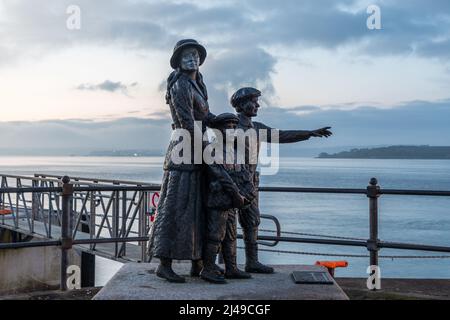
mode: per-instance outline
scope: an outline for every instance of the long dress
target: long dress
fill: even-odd
[[[164,172],[161,191],[155,220],[151,230],[149,252],[150,257],[165,258],[180,260],[201,260],[205,234],[206,212],[204,204],[205,194],[205,178],[203,165],[194,163],[194,157],[191,164],[175,164],[171,157],[172,151],[180,141],[175,139],[171,139],[166,155],[164,166]],[[174,129],[182,128],[188,130],[191,134],[193,144],[194,121],[202,121],[202,133],[206,130],[206,126],[215,116],[210,113],[205,89],[185,74],[182,74],[170,88],[170,98],[168,102],[170,107]]]

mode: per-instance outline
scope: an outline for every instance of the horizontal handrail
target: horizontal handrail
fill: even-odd
[[[72,189],[76,192],[81,192],[100,191],[109,192],[109,191],[113,192],[114,191],[145,191],[149,192],[160,191],[161,187],[160,185],[156,185],[154,186],[101,186],[79,187],[75,187]]]
[[[150,186],[111,186],[95,186],[91,186],[81,187],[73,187],[73,192],[84,192],[101,191],[105,192],[126,191],[140,191],[149,192],[160,191],[160,185]],[[61,187],[15,187],[1,188],[0,186],[0,194],[5,193],[47,193],[51,192],[58,193],[62,192],[63,188]]]
[[[349,194],[366,194],[368,190],[364,189],[357,189],[335,188],[321,188],[299,187],[259,187],[257,191],[266,192],[271,192],[294,193],[331,193],[340,194],[344,193]]]
[[[30,176],[17,175],[5,174],[0,174],[1,178],[2,177],[13,179],[21,179],[33,181],[46,182],[56,182],[63,183],[58,179],[42,178]]]
[[[380,189],[380,194],[383,195],[405,195],[426,196],[450,196],[450,191],[430,190],[411,190],[391,189]]]
[[[334,239],[312,238],[293,237],[273,236],[258,235],[258,240],[275,241],[298,243],[323,244],[329,245],[350,246],[368,247],[368,241],[346,240]],[[450,247],[444,246],[438,246],[428,245],[409,243],[404,243],[390,242],[378,241],[378,247],[381,248],[397,249],[408,250],[425,251],[436,252],[450,252]],[[236,236],[240,239],[242,239],[242,235]]]
[[[257,189],[261,192],[300,193],[311,193],[346,194],[366,194],[368,193],[367,189],[328,188],[284,187],[260,187]],[[74,192],[79,192],[102,191],[106,192],[123,191],[147,191],[149,192],[160,191],[162,185],[147,185],[143,184],[140,186],[134,186],[112,185],[110,186],[100,185],[76,186],[73,188]],[[379,195],[398,195],[435,196],[450,196],[450,191],[442,190],[419,190],[397,189],[379,189]],[[61,192],[63,187],[12,187],[4,188],[0,187],[0,193],[27,193],[34,192],[38,193],[49,192]]]
[[[26,193],[34,193],[32,192],[41,193],[49,193],[53,192],[58,193],[62,192],[63,188],[61,187],[8,187],[6,188],[0,187],[0,194],[11,193],[19,193],[17,194]]]
[[[321,188],[299,187],[259,187],[258,190],[262,192],[271,192],[294,193],[322,193],[345,194],[366,194],[368,193],[367,189],[359,189],[337,188]],[[379,194],[386,195],[407,195],[430,196],[450,196],[450,191],[444,190],[419,190],[397,189],[385,189],[379,188]]]
[[[90,244],[97,243],[103,244],[107,243],[130,242],[148,241],[150,237],[146,236],[144,237],[138,237],[116,238],[110,238],[88,239],[75,239],[70,242],[74,245]],[[61,239],[59,240],[50,240],[38,241],[26,242],[4,243],[0,243],[0,249],[10,249],[29,248],[33,247],[56,246],[60,246],[63,244]]]
[[[100,179],[96,178],[78,177],[72,177],[70,178],[74,181],[91,181],[95,183],[102,182],[110,183],[115,184],[131,184],[140,186],[143,185],[155,185],[157,184],[138,181],[123,180],[111,179]],[[42,174],[38,173],[33,176],[38,177],[43,177],[44,179],[48,177],[52,178],[61,179],[64,177],[60,175]]]

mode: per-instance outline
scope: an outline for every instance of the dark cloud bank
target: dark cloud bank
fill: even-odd
[[[440,59],[448,64],[450,57],[450,0],[372,1],[381,7],[382,17],[382,31],[372,32],[366,28],[367,11],[363,6],[355,10],[342,9],[355,7],[356,0],[284,0],[212,1],[210,6],[202,6],[197,3],[167,1],[79,0],[75,3],[81,7],[82,29],[76,32],[70,32],[65,28],[66,8],[74,2],[70,0],[42,0],[39,6],[30,6],[27,0],[8,0],[3,4],[8,17],[2,24],[0,36],[4,41],[0,45],[2,59],[0,63],[8,61],[8,57],[17,57],[29,53],[35,55],[51,53],[77,45],[92,44],[103,46],[115,46],[119,49],[133,49],[171,51],[176,41],[184,37],[195,37],[207,46],[211,54],[204,70],[209,76],[208,83],[212,104],[217,106],[226,105],[228,95],[240,86],[249,85],[258,86],[269,97],[273,90],[271,77],[277,62],[276,55],[269,53],[268,47],[279,46],[298,50],[317,47],[332,50],[345,46],[353,47],[355,56],[406,55],[414,54],[432,59]],[[80,88],[102,89],[88,83]],[[119,81],[118,91],[125,89]]]
[[[333,126],[334,136],[328,139],[315,139],[287,147],[282,147],[281,152],[286,155],[316,155],[320,152],[340,150],[355,146],[408,145],[450,145],[450,127],[447,122],[450,117],[450,101],[445,101],[433,103],[416,101],[391,109],[379,109],[372,107],[364,107],[353,110],[324,110],[300,107],[289,110],[274,107],[262,109],[258,120],[274,127],[290,129],[312,129],[328,125]],[[33,154],[48,152],[54,154],[85,154],[93,150],[134,149],[147,149],[163,154],[169,139],[171,131],[169,118],[156,120],[137,118],[124,118],[112,121],[100,122],[76,120],[29,122],[0,122],[0,149],[2,153]],[[297,115],[296,112],[307,109],[310,113]]]

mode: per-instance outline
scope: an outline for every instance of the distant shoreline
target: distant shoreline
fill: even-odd
[[[298,154],[290,152],[280,152],[280,159],[304,158],[313,159],[360,159],[411,160],[450,160],[450,146],[403,146],[385,146],[363,147],[348,147],[348,151],[341,151],[345,148],[334,148],[336,152],[330,151],[334,149],[327,148],[325,152],[318,154],[321,150],[319,148]],[[90,151],[81,151],[77,150],[62,152],[32,153],[18,152],[14,149],[9,152],[0,149],[0,157],[4,158],[19,157],[62,157],[103,158],[145,158],[150,157],[161,158],[165,157],[165,153],[158,150],[112,150]]]
[[[344,151],[332,154],[324,153],[319,154],[317,158],[322,159],[398,159],[409,160],[407,159],[416,160],[450,160],[450,146],[390,146],[388,147],[369,148],[353,149],[349,151]]]

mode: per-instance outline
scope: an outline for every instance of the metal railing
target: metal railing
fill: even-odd
[[[55,219],[39,213],[43,208],[38,200],[45,194],[59,194],[57,201],[50,196],[50,201],[55,200],[55,208],[61,227],[60,239],[55,241],[49,240],[40,242],[9,244],[0,244],[0,248],[27,246],[59,245],[63,251],[70,249],[73,245],[90,244],[92,250],[96,252],[95,245],[101,243],[114,243],[114,257],[118,257],[124,253],[123,247],[125,243],[138,241],[142,251],[141,261],[145,261],[147,235],[149,230],[145,202],[149,199],[148,194],[160,190],[160,186],[147,184],[135,185],[104,185],[80,178],[70,185],[69,178],[65,176],[61,182],[58,176],[40,176],[32,178],[26,177],[13,177],[17,179],[27,178],[39,182],[41,186],[25,187],[18,181],[16,187],[9,187],[3,184],[3,177],[0,192],[0,210],[7,202],[14,208],[14,202],[10,194],[15,192],[16,211],[13,215],[14,226],[18,228],[19,204],[23,200],[22,210],[26,218],[32,232],[33,219],[29,220],[30,215],[26,208],[25,193],[32,193],[32,201],[36,201],[32,217],[37,213],[37,217],[47,223],[48,228]],[[405,243],[381,241],[378,234],[379,228],[379,217],[378,202],[381,195],[394,195],[450,197],[450,191],[414,190],[382,189],[378,184],[377,179],[372,178],[366,189],[327,188],[269,187],[260,187],[259,192],[308,193],[345,194],[358,194],[367,196],[369,200],[369,234],[367,240],[338,239],[327,239],[323,237],[291,237],[281,236],[281,230],[278,220],[272,216],[262,216],[274,221],[277,227],[277,236],[262,235],[258,237],[262,244],[273,246],[280,242],[303,243],[361,247],[365,247],[369,252],[370,265],[378,266],[379,250],[384,248],[406,250],[450,253],[450,247],[410,243]],[[78,227],[83,223],[91,228],[106,228],[109,232],[109,238],[101,237],[101,230],[94,234],[89,228],[89,238],[76,239]],[[127,220],[138,221],[139,225],[137,237],[129,237],[132,229]],[[91,218],[96,207],[100,206],[97,202],[102,203],[102,207],[105,214],[101,215],[100,220]],[[74,210],[75,199],[81,203],[81,210]],[[99,195],[109,199],[107,203],[95,197]],[[129,200],[137,206],[133,210],[127,204]],[[0,221],[0,226],[5,227],[5,216]],[[87,203],[90,199],[91,211],[87,211]],[[134,192],[132,198],[128,197],[127,192]],[[136,193],[142,194],[136,202]],[[114,180],[104,180],[104,182],[114,183]],[[67,262],[62,257],[62,267]],[[83,222],[83,214],[88,221]],[[242,239],[242,234],[237,236]]]
[[[140,237],[147,235],[150,227],[149,220],[156,210],[151,201],[160,189],[158,185],[139,182],[73,177],[72,183],[74,190],[71,199],[71,210],[72,214],[70,222],[73,238],[79,240],[113,238]],[[61,232],[62,218],[62,195],[60,194],[62,186],[61,176],[37,174],[33,177],[12,175],[2,175],[0,187],[0,210],[10,209],[11,215],[0,215],[0,226],[14,230],[19,230],[24,234],[51,239],[59,237]],[[113,249],[105,250],[98,248],[97,243],[93,241],[88,248],[95,254],[121,261],[144,261],[146,254],[146,241],[138,242],[140,254],[134,249],[131,255],[127,257],[127,242],[116,243]]]
[[[331,188],[310,188],[288,187],[260,187],[258,191],[265,192],[316,193],[335,194],[365,194],[369,199],[369,236],[366,241],[360,240],[331,239],[317,238],[286,237],[272,236],[258,236],[261,240],[303,243],[347,246],[366,247],[370,254],[370,265],[378,265],[378,251],[383,248],[407,250],[413,250],[433,252],[443,252],[450,253],[450,246],[439,246],[409,243],[405,243],[381,241],[378,237],[379,225],[379,219],[378,200],[381,195],[413,196],[423,196],[450,197],[450,191],[418,190],[383,189],[379,186],[376,178],[372,178],[367,188],[363,189]]]
[[[89,244],[92,251],[99,252],[95,247],[98,244],[114,244],[114,257],[118,257],[125,252],[125,243],[130,242],[139,242],[141,249],[141,261],[145,260],[148,229],[147,217],[145,210],[145,198],[147,193],[159,191],[159,186],[151,185],[141,186],[99,185],[83,184],[72,184],[69,177],[63,177],[60,181],[42,178],[32,178],[20,176],[3,176],[0,191],[0,207],[3,211],[7,205],[11,210],[11,219],[7,219],[3,214],[0,223],[0,227],[7,228],[26,234],[52,239],[57,229],[59,237],[57,240],[48,240],[0,244],[0,249],[10,249],[30,247],[55,246],[61,246],[61,290],[67,290],[67,279],[68,251],[75,245],[84,245]],[[96,219],[88,218],[93,214],[86,210],[86,204],[89,198],[93,203],[97,201],[93,193],[109,192],[107,208],[113,207],[111,214],[109,215],[110,210],[104,210],[100,225],[95,223]],[[81,227],[83,216],[88,229],[89,236],[84,238],[76,238],[77,232]],[[109,237],[103,237],[101,232],[105,223],[110,217],[112,221],[108,228]],[[22,179],[31,179],[34,185],[38,182],[43,183],[42,186],[23,187]],[[136,236],[130,236],[133,224],[138,219],[139,229]],[[16,179],[16,187],[8,187],[7,182],[8,177]],[[35,227],[37,223],[41,224],[45,234],[36,233]],[[81,208],[78,212],[74,210],[77,199],[83,203]],[[42,199],[48,194],[47,206],[43,205]],[[129,191],[135,193],[131,199],[126,196]],[[141,193],[139,201],[135,202],[137,192]],[[26,204],[31,201],[33,205],[30,210]],[[91,231],[99,225],[97,234]],[[31,199],[24,196],[31,193]],[[131,204],[135,205],[133,214],[131,214],[133,208]],[[138,212],[142,212],[137,219],[136,218]],[[97,206],[92,204],[91,209]],[[127,205],[129,199],[132,203]],[[15,199],[11,196],[15,193]],[[14,222],[8,224],[8,220]],[[118,211],[121,206],[122,211]],[[85,197],[81,196],[84,192]],[[122,198],[118,197],[122,194]]]

